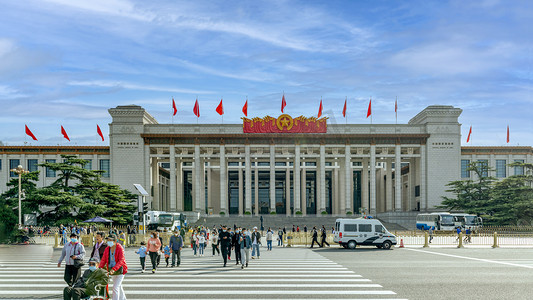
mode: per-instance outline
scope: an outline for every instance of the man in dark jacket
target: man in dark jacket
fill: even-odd
[[[98,232],[95,237],[96,239],[95,245],[93,247],[90,258],[97,258],[99,261],[101,257],[102,257],[107,246],[107,244],[104,240],[104,235],[106,235],[102,232]]]
[[[232,237],[232,247],[234,248],[235,254],[236,265],[238,265],[241,260],[241,255],[240,238],[242,233],[240,232],[240,228],[235,229],[235,233]]]
[[[322,227],[321,239],[322,237],[321,246],[322,247],[324,247],[324,244],[327,244],[328,247],[330,247],[330,245],[326,240],[327,236],[327,232],[325,231],[327,231],[324,225]]]
[[[88,297],[86,290],[86,284],[91,274],[96,270],[99,263],[98,259],[92,257],[89,261],[89,269],[85,270],[82,276],[76,281],[72,287],[65,287],[63,291],[63,296],[64,300],[77,300]]]
[[[172,262],[171,267],[175,267],[176,258],[177,256],[177,266],[179,266],[181,261],[180,257],[182,246],[183,248],[184,242],[183,244],[183,239],[180,234],[180,232],[176,229],[173,236],[171,236],[169,244],[170,250],[172,254]]]
[[[231,247],[231,238],[230,234],[227,230],[226,226],[223,226],[222,229],[219,234],[219,241],[221,248],[222,255],[224,263],[224,267],[226,267],[228,256],[228,251]]]
[[[312,238],[312,242],[311,247],[312,249],[315,243],[320,247],[321,247],[320,244],[317,239],[318,239],[318,233],[316,227],[313,228]]]

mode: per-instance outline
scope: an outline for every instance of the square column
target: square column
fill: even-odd
[[[353,182],[352,178],[353,174],[351,158],[351,149],[350,145],[345,145],[344,178],[344,210],[341,205],[341,213],[343,214],[350,210],[354,214],[359,213],[352,210],[352,205],[353,201],[352,194],[352,182]]]
[[[242,164],[243,163],[239,163],[238,176],[238,181],[239,187],[238,185],[239,199],[239,206],[238,213],[239,211],[239,216],[242,216],[243,215],[244,203],[244,196],[243,192],[244,188],[243,183],[243,169],[241,168]]]
[[[156,157],[152,157],[152,161],[151,170],[152,177],[153,195],[152,201],[151,210],[160,210],[160,208],[162,204],[162,199],[160,199],[159,190],[159,175],[158,158]]]
[[[392,176],[392,159],[388,158],[386,161],[386,188],[386,203],[384,211],[393,211],[394,209],[393,201],[392,188],[392,181],[393,183]]]
[[[151,175],[150,152],[150,146],[148,145],[144,145],[144,170],[145,176],[144,181],[144,185],[143,187],[148,191],[151,187]],[[96,153],[93,157],[92,169],[94,170],[98,167],[96,165],[98,161],[98,159]],[[44,177],[40,178],[43,176],[45,172],[40,172],[39,177],[39,181],[41,184],[44,183]],[[147,197],[145,197],[145,201],[149,203],[152,202],[153,204],[153,198],[151,195]],[[41,154],[39,155],[38,164],[43,163],[43,155]],[[38,183],[38,187],[40,187],[39,185]]]
[[[225,156],[225,147],[224,145],[220,145],[220,159],[219,157],[220,163],[220,211],[225,213],[226,215],[228,214],[227,207],[228,199],[228,195],[226,191],[228,186],[227,179],[226,163]]]
[[[209,164],[206,168],[206,177],[207,183],[206,181],[207,189],[207,206],[204,210],[205,213],[209,214],[209,209],[212,208],[213,208],[212,199],[212,189],[211,191],[212,185],[212,177],[211,179],[212,170]]]
[[[287,166],[286,173],[286,185],[285,183],[286,188],[285,193],[286,191],[286,196],[285,194],[286,200],[286,204],[285,202],[286,210],[286,215],[289,216],[290,216],[291,212],[290,205],[290,187],[291,183],[290,178],[290,170],[289,166]]]
[[[301,171],[301,211],[303,216],[305,216],[307,212],[307,207],[306,184],[306,170],[305,166],[304,166]]]
[[[270,182],[269,186],[270,198],[270,212],[275,211],[276,200],[275,185],[275,147],[274,145],[270,145]]]
[[[339,214],[340,212],[340,203],[345,201],[343,200],[345,199],[341,199],[339,195],[340,193],[339,174],[338,163],[337,164],[338,159],[336,159],[335,162],[335,168],[332,173],[333,173],[332,179],[333,197],[332,206],[331,210],[332,214]]]
[[[258,168],[256,164],[254,171],[254,177],[255,179],[254,184],[255,182],[254,189],[254,193],[255,215],[259,215],[259,199],[258,201],[259,195],[258,189],[259,183],[258,185],[259,181]]]
[[[182,161],[179,157],[176,161],[176,175],[177,173],[176,180],[176,207],[177,211],[183,211],[184,209],[183,194],[183,176],[182,165]]]
[[[194,167],[195,171],[194,176],[194,182],[193,187],[195,192],[194,197],[194,210],[200,213],[201,209],[201,197],[203,194],[201,191],[203,179],[204,176],[202,163],[200,157],[200,147],[197,143],[194,147]]]
[[[361,203],[361,207],[367,211],[367,214],[369,211],[369,183],[368,166],[369,162],[368,158],[364,158],[363,161],[362,180]],[[358,212],[354,212],[354,214],[356,213],[360,213]]]
[[[402,205],[402,192],[401,171],[401,145],[397,144],[395,148],[395,205],[394,210],[397,211],[401,211],[403,210]],[[410,174],[411,172],[415,173],[413,169],[412,172],[410,167]]]
[[[370,202],[370,215],[375,215],[376,213],[376,152],[375,154],[376,146],[371,144],[370,149]]]
[[[296,211],[301,211],[301,193],[300,188],[301,190],[300,173],[300,163],[301,165],[300,158],[300,145],[296,143],[295,148],[295,155],[294,166],[293,164],[294,169],[293,174],[294,174],[293,183],[294,205],[294,213],[298,212]]]
[[[170,145],[169,149],[170,171],[170,184],[169,191],[170,211],[175,212],[176,210],[176,170],[175,149],[175,145]]]
[[[320,145],[320,155],[319,164],[320,168],[319,172],[320,184],[320,208],[317,212],[317,214],[322,212],[326,210],[326,198],[325,169],[325,145]]]
[[[421,171],[420,178],[420,211],[427,211],[427,203],[426,186],[427,182],[426,161],[426,145],[421,145],[420,148],[420,173]]]
[[[250,145],[245,145],[245,191],[246,211],[252,213],[251,208],[252,207],[251,202],[251,182],[252,180],[251,175],[251,171],[250,150]]]

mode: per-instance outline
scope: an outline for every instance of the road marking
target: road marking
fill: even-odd
[[[533,269],[533,266],[516,264],[512,263],[494,260],[477,258],[463,256],[450,254],[441,253],[423,250],[405,248],[406,250],[425,253],[444,256],[464,259],[476,261],[485,262],[504,265],[510,266],[521,267],[531,269]]]
[[[263,278],[272,277],[276,278],[293,277],[301,278],[301,274],[281,274],[277,275],[269,274],[246,274],[247,272],[236,274],[190,274],[192,273],[183,274],[175,273],[177,274],[162,273],[161,272],[154,274],[146,274],[152,277],[161,277],[161,279],[180,278],[189,278],[193,275],[196,276],[200,276],[209,278],[222,277],[220,278],[238,277],[249,278],[254,277]],[[52,277],[57,278],[63,274],[63,271],[57,274],[6,274],[0,273],[0,278],[35,278]],[[327,278],[338,277],[344,278],[355,277],[359,278],[363,276],[355,274],[329,274],[325,275],[317,274],[306,274],[305,277],[323,277]],[[128,273],[126,277],[129,281],[130,276],[139,276],[142,274],[132,274]]]
[[[344,282],[348,283],[361,282],[371,282],[371,279],[352,278],[354,279],[338,278],[308,278],[302,279],[300,275],[298,278],[278,278],[278,277],[271,279],[258,278],[247,278],[250,276],[240,276],[247,280],[242,282],[242,285],[247,285],[248,283],[259,282],[301,282],[305,279],[305,282],[335,282],[340,283]],[[228,282],[232,283],[236,280],[232,278],[204,278],[203,275],[201,279],[181,278],[178,280],[181,282]],[[147,276],[126,276],[128,282],[140,282],[140,284],[148,284],[147,282],[152,276],[148,273]],[[173,285],[176,283],[175,279],[169,278],[157,278],[157,283],[167,282]],[[49,283],[62,283],[64,286],[64,279],[55,278],[46,280]],[[11,279],[0,279],[0,282],[12,282],[16,284],[21,281],[13,278]]]
[[[187,295],[245,295],[253,294],[260,295],[288,295],[292,294],[309,295],[396,295],[395,292],[386,290],[382,291],[369,290],[347,291],[317,290],[275,291],[247,291],[209,290],[203,291],[192,290],[188,291],[181,290],[178,292],[174,290],[164,291],[151,291],[141,290],[130,294],[133,295],[163,295],[165,294],[176,295],[177,292],[180,295],[188,294]],[[18,290],[11,291],[2,291],[2,295],[19,295],[25,293]],[[48,294],[56,295],[59,294],[57,290],[39,290],[39,295]]]
[[[156,288],[211,288],[209,287],[218,288],[278,288],[276,287],[285,288],[358,288],[381,288],[382,286],[378,284],[355,284],[351,283],[337,284],[278,284],[258,284],[252,283],[248,284],[244,282],[237,284],[207,284],[203,283],[173,284],[172,285],[166,284],[154,284],[149,282],[132,284],[125,283],[123,286],[128,288],[128,291],[136,291],[139,289],[146,290],[146,286]],[[42,288],[47,287],[51,288],[55,287],[60,288],[64,288],[66,284],[63,283],[59,284],[32,284],[31,288]],[[21,288],[28,287],[28,284],[0,284],[0,287],[6,288]],[[197,280],[202,282],[202,279]]]

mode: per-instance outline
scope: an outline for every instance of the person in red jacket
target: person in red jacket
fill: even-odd
[[[122,283],[124,276],[127,272],[127,265],[125,259],[125,253],[124,249],[121,245],[116,242],[116,238],[113,234],[107,237],[107,244],[108,246],[105,250],[102,259],[101,259],[99,267],[104,269],[108,271],[112,279],[113,283],[113,293],[112,300],[126,300],[126,296],[122,287]]]

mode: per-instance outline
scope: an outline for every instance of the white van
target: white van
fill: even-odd
[[[377,248],[390,249],[392,246],[397,244],[396,237],[387,230],[379,220],[375,219],[369,219],[360,218],[356,219],[336,219],[334,242],[338,243],[345,248],[354,249],[358,245],[363,245],[376,246]]]

